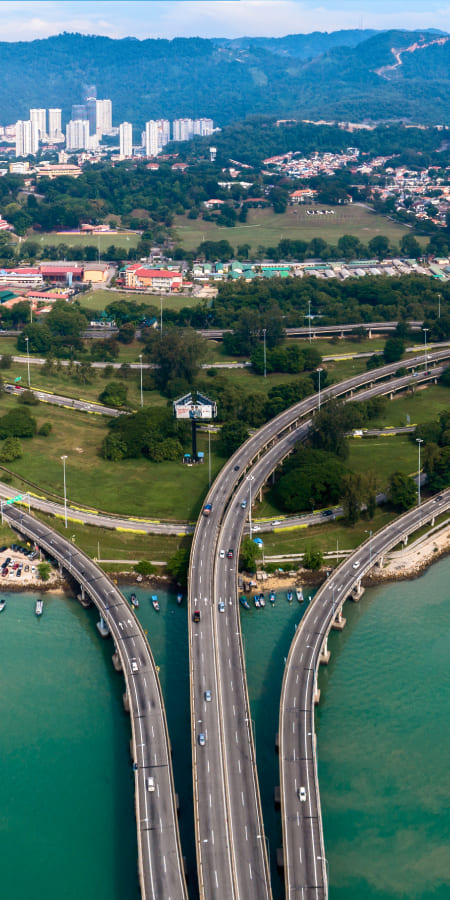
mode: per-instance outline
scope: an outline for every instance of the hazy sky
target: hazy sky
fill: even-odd
[[[450,0],[371,0],[139,0],[53,0],[0,0],[0,41],[33,40],[66,31],[105,35],[116,38],[126,36],[171,38],[175,36],[233,37],[242,36],[281,36],[286,34],[354,28],[439,28],[450,33]]]

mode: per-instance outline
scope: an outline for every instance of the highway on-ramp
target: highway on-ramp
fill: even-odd
[[[139,876],[143,900],[188,900],[178,828],[176,804],[167,725],[161,689],[153,658],[143,630],[120,591],[105,574],[81,551],[68,540],[17,507],[3,505],[2,515],[17,531],[34,542],[61,565],[82,587],[95,604],[110,630],[122,666],[130,709],[134,763]],[[154,778],[155,790],[149,790],[148,780]]]
[[[286,897],[292,900],[326,900],[328,893],[328,878],[321,815],[317,769],[314,712],[317,673],[323,644],[342,604],[359,581],[372,567],[376,560],[402,540],[407,535],[450,507],[450,488],[440,495],[408,512],[376,533],[335,570],[319,590],[300,623],[290,650],[285,669],[281,697],[279,734],[281,801]]]

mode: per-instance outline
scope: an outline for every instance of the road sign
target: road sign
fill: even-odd
[[[8,505],[12,504],[17,501],[19,501],[23,499],[23,495],[18,495],[14,497],[7,500],[6,502]]]
[[[14,383],[18,383],[23,379],[21,378],[23,377],[19,376],[14,379]]]

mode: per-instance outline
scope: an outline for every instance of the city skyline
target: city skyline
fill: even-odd
[[[450,32],[450,6],[443,4],[441,0],[431,0],[425,10],[421,0],[397,0],[394,11],[388,0],[367,0],[363,4],[358,0],[279,0],[153,0],[149,2],[96,0],[88,3],[83,0],[66,0],[62,3],[51,0],[37,4],[34,0],[0,0],[3,41],[25,41],[45,38],[65,31],[108,36],[112,38],[135,37],[140,39],[153,38],[172,38],[177,36],[226,37],[258,36],[279,37],[287,34],[362,28],[388,29],[393,28],[418,29],[437,28]]]

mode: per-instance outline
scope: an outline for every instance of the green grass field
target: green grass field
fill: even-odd
[[[323,552],[331,552],[336,551],[338,541],[339,551],[354,549],[367,538],[366,531],[372,530],[374,532],[395,518],[396,514],[379,507],[371,521],[361,520],[353,526],[346,526],[338,522],[333,524],[316,526],[294,530],[278,531],[262,535],[264,543],[264,552],[266,556],[296,553],[301,553],[310,548],[319,549]]]
[[[53,232],[47,233],[39,233],[27,235],[29,239],[43,246],[57,246],[64,243],[67,247],[94,246],[100,249],[101,254],[105,252],[107,248],[113,245],[127,249],[136,247],[141,237],[140,235],[131,233],[126,234],[119,232],[115,234],[95,234],[57,233]]]
[[[100,289],[87,292],[80,297],[80,303],[82,307],[95,311],[102,311],[110,304],[114,302],[133,300],[139,304],[144,304],[157,307],[159,317],[161,305],[161,295],[156,293],[138,293],[130,291],[112,290]],[[179,310],[186,307],[190,308],[196,306],[200,302],[198,298],[183,294],[178,294],[168,295],[164,294],[162,298],[163,300],[163,328],[164,326],[164,310]]]
[[[336,244],[339,238],[345,234],[352,234],[358,237],[362,242],[367,243],[375,236],[384,235],[396,245],[408,230],[403,227],[359,205],[350,205],[341,208],[336,207],[334,216],[306,216],[307,207],[295,206],[289,207],[284,214],[277,215],[270,208],[249,210],[247,222],[244,226],[239,224],[232,228],[220,227],[211,222],[206,222],[201,219],[191,220],[184,216],[175,217],[174,225],[179,242],[184,249],[191,250],[196,248],[204,241],[228,240],[235,249],[238,245],[246,243],[251,246],[251,254],[260,246],[276,246],[282,238],[310,241],[315,237],[321,238],[332,244]]]
[[[406,434],[388,437],[350,439],[350,453],[346,464],[351,471],[364,473],[370,470],[377,472],[379,480],[379,489],[384,490],[387,486],[389,475],[398,470],[411,475],[417,473],[418,461],[417,446]]]

